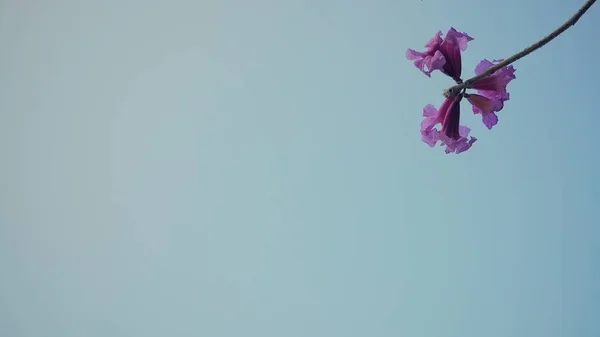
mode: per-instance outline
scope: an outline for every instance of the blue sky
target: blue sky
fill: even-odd
[[[577,24],[547,46],[515,64],[517,79],[510,83],[511,100],[507,102],[496,127],[489,132],[464,101],[462,120],[479,140],[467,153],[451,157],[420,142],[421,109],[427,104],[441,105],[441,91],[453,83],[438,72],[429,80],[404,58],[406,48],[421,49],[436,31],[453,27],[474,37],[463,57],[463,76],[469,78],[480,59],[506,58],[552,31],[574,13],[584,1],[535,1],[416,0],[394,1],[289,0],[119,1],[1,1],[0,6],[0,311],[0,335],[16,337],[281,336],[463,336],[599,336],[600,326],[595,313],[600,312],[599,257],[600,213],[593,199],[600,185],[597,151],[599,52],[600,11],[594,7]]]

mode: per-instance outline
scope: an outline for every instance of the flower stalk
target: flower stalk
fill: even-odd
[[[484,72],[447,89],[443,93],[445,97],[451,97],[459,95],[465,89],[471,87],[475,82],[491,75],[497,71],[507,66],[542,47],[557,37],[569,28],[577,23],[579,19],[582,17],[597,0],[588,0],[573,16],[557,29],[542,39],[521,51],[497,64],[491,67]]]

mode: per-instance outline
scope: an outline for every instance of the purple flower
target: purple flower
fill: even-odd
[[[473,107],[473,112],[477,114],[481,113],[483,122],[488,129],[492,129],[493,126],[497,124],[498,120],[496,113],[502,109],[504,105],[504,101],[509,100],[510,96],[506,89],[507,84],[511,81],[516,78],[514,74],[516,70],[512,65],[499,69],[493,74],[477,81],[468,87],[478,90],[478,95],[472,94],[465,95]],[[494,60],[491,62],[485,59],[479,63],[475,69],[476,76],[484,72],[495,64],[503,60]]]
[[[434,106],[430,104],[423,109],[423,115],[425,118],[421,124],[421,139],[431,147],[434,147],[439,140],[442,145],[446,145],[446,153],[460,153],[468,150],[477,139],[474,137],[469,137],[470,129],[464,126],[459,125],[460,117],[460,103],[462,96],[447,98],[437,111]],[[441,123],[443,130],[439,131],[433,127]]]
[[[446,61],[441,71],[458,82],[461,82],[462,61],[461,60],[461,51],[465,51],[467,47],[467,42],[473,40],[473,39],[465,33],[460,33],[451,27],[449,31],[448,31],[444,40],[440,46],[440,50],[445,57]]]
[[[461,59],[461,51],[465,51],[467,47],[467,42],[474,39],[465,33],[460,33],[451,27],[443,40],[441,37],[443,32],[439,31],[436,34],[425,46],[427,50],[423,52],[418,52],[412,49],[408,49],[406,53],[407,59],[414,61],[415,66],[425,74],[430,77],[432,72],[437,69],[441,71],[448,76],[459,82],[461,81],[460,77],[462,68]]]

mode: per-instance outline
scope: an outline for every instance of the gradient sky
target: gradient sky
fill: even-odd
[[[469,152],[452,156],[420,142],[421,109],[427,104],[441,105],[441,92],[453,82],[438,72],[429,80],[404,58],[406,48],[421,49],[437,30],[453,27],[474,37],[463,57],[463,77],[469,77],[479,60],[509,57],[561,25],[585,0],[444,1],[240,0],[163,1],[3,0],[0,4],[0,331],[2,337],[151,337],[155,336],[254,337],[412,336],[417,337],[600,336],[600,285],[600,210],[593,200],[600,187],[597,141],[598,103],[600,9],[596,5],[573,27],[549,45],[515,64],[517,79],[510,83],[511,99],[499,114],[500,122],[490,133],[464,101],[462,123],[472,127],[478,141]]]

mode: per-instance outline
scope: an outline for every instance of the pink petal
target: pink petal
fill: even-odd
[[[442,33],[443,32],[439,31],[425,44],[425,48],[426,47],[430,50],[434,48],[437,48],[438,45],[442,43],[442,37],[441,39]]]
[[[493,63],[487,60],[488,59],[483,59],[476,67],[475,70],[475,74],[478,75],[482,74],[484,72],[488,69],[493,66]]]
[[[467,42],[471,41],[474,39],[467,34],[463,32],[461,33],[457,31],[456,31],[452,26],[448,32],[447,31],[446,38],[450,37],[456,40],[460,49],[460,50],[465,51],[467,48]]]
[[[493,126],[495,126],[498,122],[498,116],[493,112],[489,112],[491,113],[482,113],[482,119],[484,124],[487,128],[491,130]]]
[[[416,51],[412,49],[407,49],[406,54],[406,58],[409,60],[414,60],[425,57],[424,56],[424,54]]]
[[[429,117],[433,116],[437,113],[437,109],[431,104],[429,104],[425,106],[423,110],[423,116],[425,117]]]
[[[470,94],[466,96],[468,101],[473,105],[473,111],[475,114],[482,113],[487,113],[501,110],[504,104],[500,100],[494,99],[489,98],[481,95],[475,94]]]
[[[421,131],[421,137],[422,141],[429,145],[430,147],[434,147],[436,144],[438,140],[438,131],[435,129],[433,129],[429,131]]]

